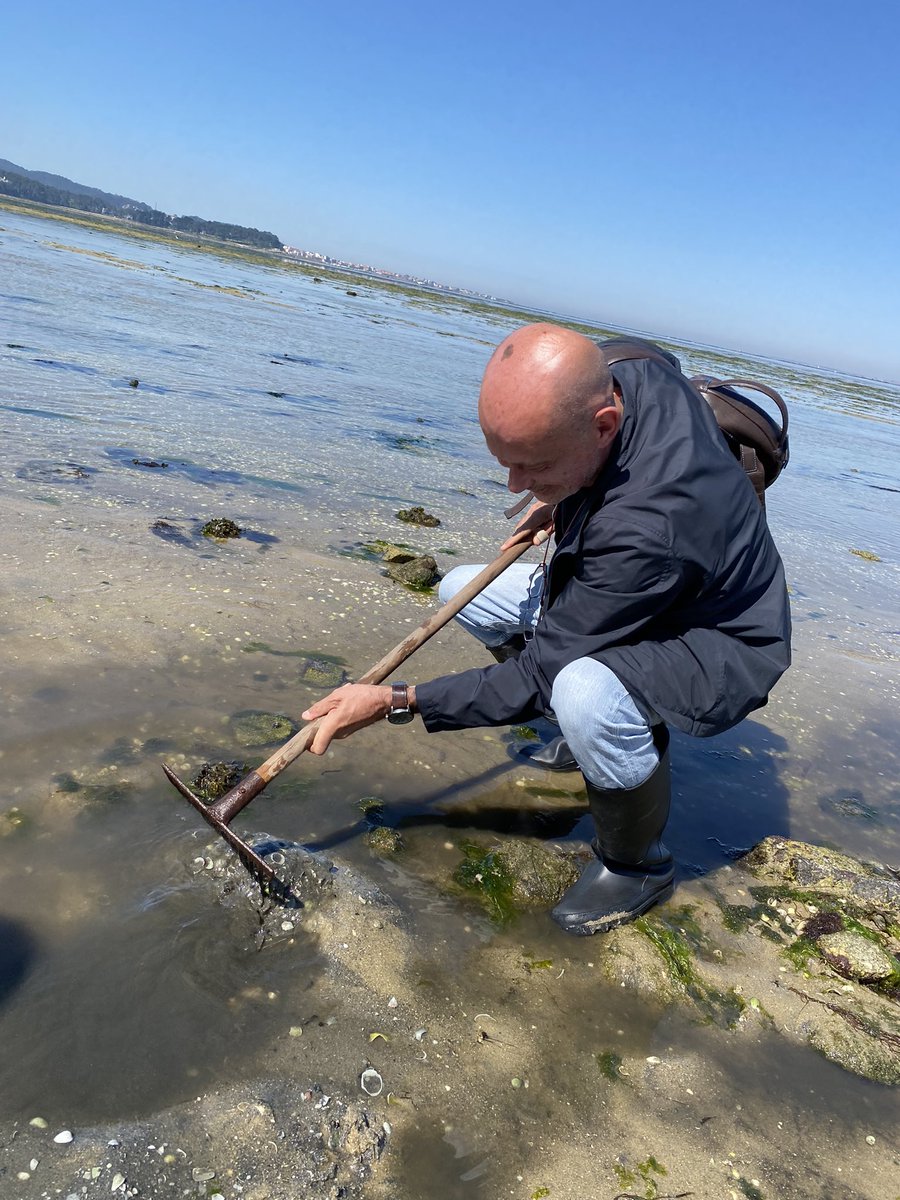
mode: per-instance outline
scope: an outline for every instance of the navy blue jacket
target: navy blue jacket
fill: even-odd
[[[559,503],[555,513],[556,548],[548,565],[544,609],[533,638],[517,660],[447,676],[416,686],[417,705],[429,731],[510,724],[537,717],[549,706],[554,678],[567,663],[584,656],[600,660],[613,670],[648,718],[655,714],[682,731],[703,737],[725,731],[762,704],[790,661],[790,615],[782,564],[749,479],[728,449],[709,408],[679,372],[645,359],[614,364],[611,371],[622,392],[623,420],[609,458],[594,484]]]

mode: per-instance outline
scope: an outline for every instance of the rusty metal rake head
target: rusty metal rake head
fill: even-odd
[[[265,782],[254,770],[226,795],[211,803],[205,803],[164,763],[162,768],[167,778],[181,794],[203,817],[206,822],[234,849],[243,865],[257,881],[263,893],[282,903],[295,902],[295,898],[288,883],[279,876],[272,865],[268,862],[230,828],[228,822],[260,791],[265,787]]]

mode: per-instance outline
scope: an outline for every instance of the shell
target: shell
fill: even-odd
[[[360,1080],[360,1087],[366,1094],[372,1097],[380,1095],[383,1090],[384,1086],[383,1080],[380,1074],[372,1068],[368,1068],[367,1070],[363,1071]]]

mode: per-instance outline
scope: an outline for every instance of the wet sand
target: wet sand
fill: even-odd
[[[397,921],[378,930],[366,907],[348,915],[348,932],[311,931],[257,951],[252,914],[223,909],[194,860],[205,855],[210,833],[161,775],[162,760],[189,777],[204,760],[241,758],[251,766],[271,751],[241,748],[232,717],[249,709],[298,715],[322,689],[299,680],[304,656],[333,658],[354,678],[414,628],[436,604],[385,579],[377,563],[342,553],[376,537],[413,542],[446,569],[467,558],[486,559],[502,538],[502,491],[483,484],[489,472],[454,443],[454,486],[430,458],[397,457],[389,487],[380,476],[297,488],[279,501],[237,485],[209,490],[194,479],[87,450],[76,430],[4,471],[0,685],[5,702],[0,862],[6,954],[0,974],[0,1131],[3,1198],[82,1190],[81,1169],[103,1165],[87,1192],[111,1190],[113,1138],[136,1157],[148,1140],[182,1139],[199,1167],[216,1107],[275,1095],[279,1131],[313,1083],[392,1126],[383,1157],[359,1194],[394,1197],[674,1195],[886,1200],[899,1174],[896,1091],[857,1078],[749,1018],[734,1030],[695,1022],[686,1008],[655,1005],[606,977],[606,938],[567,939],[540,913],[501,930],[450,881],[464,841],[518,835],[580,843],[589,833],[574,778],[546,778],[514,764],[508,730],[475,730],[429,738],[420,725],[366,730],[320,759],[303,756],[236,823],[305,844],[384,889]],[[847,516],[825,513],[817,542],[816,490],[802,489],[803,458],[769,502],[794,597],[795,663],[766,708],[718,739],[673,739],[674,803],[669,842],[682,868],[672,910],[696,903],[732,869],[732,853],[774,833],[830,844],[865,858],[900,862],[895,534],[864,506],[863,476],[853,477]],[[403,674],[411,681],[478,664],[484,657],[457,628],[447,628],[417,654]],[[225,1142],[215,1184],[230,1196],[292,1196],[278,1172],[300,1163],[259,1152],[238,1192]],[[376,797],[406,846],[394,860],[368,849],[360,800]],[[214,544],[197,534],[202,519],[230,515],[255,536]],[[441,529],[409,531],[392,514],[413,499],[445,518]],[[385,1094],[366,1101],[357,1082],[367,1063],[384,1075]],[[103,468],[88,480],[53,475],[57,466],[88,461]],[[459,357],[469,375],[484,347],[460,338]],[[627,1074],[605,1077],[596,1056],[617,1053]],[[57,1124],[76,1133],[70,1149],[50,1141]],[[150,530],[160,518],[178,527],[180,542]],[[47,398],[14,395],[19,408],[51,406]],[[877,548],[881,562],[850,555],[850,547]],[[166,443],[154,427],[145,453],[159,454]],[[27,1131],[35,1115],[51,1123],[47,1135]],[[152,395],[147,412],[176,402]],[[146,1174],[142,1194],[163,1194]]]
[[[673,1194],[884,1198],[897,1178],[896,1099],[890,1090],[848,1076],[810,1051],[783,1046],[761,1023],[733,1031],[695,1025],[684,1011],[657,1009],[603,979],[604,939],[567,939],[540,915],[498,931],[476,907],[447,890],[461,841],[499,827],[529,833],[558,812],[562,830],[572,827],[582,801],[572,778],[537,778],[511,763],[502,729],[431,738],[419,727],[367,730],[321,759],[304,756],[243,817],[241,823],[322,849],[376,881],[399,906],[406,926],[400,952],[365,953],[365,928],[353,931],[341,971],[320,967],[321,947],[292,960],[283,948],[251,956],[222,950],[223,916],[201,884],[186,882],[189,865],[210,839],[158,771],[164,757],[189,776],[204,758],[241,757],[228,717],[247,708],[298,714],[316,690],[299,684],[297,649],[340,658],[355,676],[423,619],[433,605],[383,578],[376,564],[310,551],[284,528],[266,551],[249,542],[169,544],[151,534],[144,516],[110,509],[101,525],[76,504],[64,514],[20,500],[4,502],[2,520],[19,535],[3,555],[16,600],[3,615],[3,687],[9,715],[3,757],[8,802],[26,814],[31,828],[0,841],[5,917],[30,931],[45,980],[74,996],[69,1022],[52,1015],[33,976],[6,998],[6,1036],[27,1044],[5,1081],[4,1126],[33,1117],[124,1135],[135,1116],[166,1133],[168,1105],[231,1083],[259,1084],[301,1071],[353,1100],[361,1064],[376,1063],[398,1105],[380,1098],[369,1106],[393,1131],[369,1188],[372,1196],[559,1195]],[[681,862],[702,872],[727,869],[722,849],[782,831],[872,853],[894,821],[895,748],[878,731],[895,678],[889,666],[805,642],[801,622],[797,667],[764,713],[712,744],[677,739],[672,844]],[[358,799],[379,796],[407,845],[396,862],[375,859],[363,844]],[[451,627],[417,655],[406,676],[420,678],[479,662],[477,648]],[[166,972],[166,927],[181,944],[175,960],[190,969],[206,1001],[187,1005]],[[824,708],[803,663],[840,676],[846,711]],[[80,791],[59,790],[67,775],[89,785],[127,784],[121,796],[93,810]],[[836,803],[860,780],[877,821],[852,819]],[[337,1021],[305,1032],[302,1051],[285,1039],[287,1026],[325,1010]],[[597,1053],[619,1053],[628,1076],[612,1083],[597,1069]],[[836,738],[849,748],[841,781],[819,764],[823,747],[833,764]],[[689,905],[705,878],[685,874],[671,904]],[[224,1051],[238,1003],[239,1051]],[[425,1062],[413,1034],[426,1025],[431,1048]],[[819,797],[791,819],[794,796]],[[392,1041],[370,1049],[368,1035],[382,1028]],[[98,1036],[110,1041],[105,1053],[85,1048]]]

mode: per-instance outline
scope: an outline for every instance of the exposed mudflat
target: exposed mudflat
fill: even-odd
[[[636,927],[580,941],[561,934],[539,907],[502,926],[455,875],[470,849],[517,841],[578,854],[589,831],[576,778],[538,776],[513,758],[524,731],[475,730],[429,738],[420,725],[366,730],[318,759],[303,755],[235,820],[241,834],[267,834],[305,848],[327,881],[305,909],[266,912],[227,880],[212,832],[161,775],[164,760],[189,781],[206,762],[257,764],[276,747],[247,740],[247,714],[271,714],[290,723],[337,679],[357,677],[435,609],[434,598],[389,580],[371,545],[404,542],[445,571],[461,560],[487,561],[505,534],[499,474],[480,451],[469,405],[487,345],[503,336],[503,319],[365,289],[356,300],[244,264],[161,260],[162,249],[99,245],[135,267],[50,246],[43,222],[2,231],[24,284],[7,305],[19,323],[1,357],[12,381],[3,406],[6,463],[0,478],[5,593],[1,605],[4,799],[0,806],[0,1196],[5,1200],[97,1195],[405,1198],[666,1196],[894,1200],[899,1176],[897,1088],[840,1065],[816,1030],[861,1033],[842,1011],[871,1027],[868,989],[815,960],[784,957],[818,900],[750,891],[768,886],[739,857],[762,839],[812,842],[891,867],[900,863],[895,499],[885,447],[895,432],[889,395],[854,382],[849,409],[813,394],[810,374],[769,365],[767,378],[794,391],[794,461],[770,499],[770,519],[786,561],[795,613],[795,664],[763,711],[708,743],[673,737],[674,808],[667,839],[681,867],[674,898]],[[410,682],[483,661],[461,630],[446,628],[404,668]],[[216,541],[199,532],[209,518],[232,519],[242,536]],[[410,528],[394,514],[421,503],[441,526]],[[836,443],[857,454],[835,474]],[[895,1048],[879,1040],[884,1080]]]

